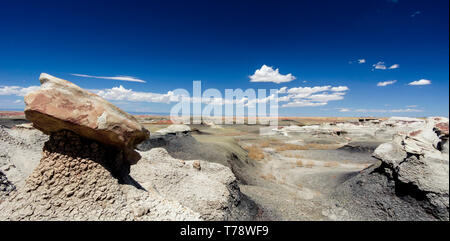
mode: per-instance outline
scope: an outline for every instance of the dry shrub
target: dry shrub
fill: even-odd
[[[309,161],[307,162],[306,162],[305,166],[306,168],[310,168],[314,167],[315,164],[313,163],[315,162]]]
[[[296,162],[296,166],[299,167],[303,167],[304,165],[302,161],[301,160],[297,160]]]
[[[303,188],[302,184],[298,183],[300,184],[297,184],[297,187],[302,188]]]
[[[289,150],[306,150],[303,146],[292,144],[282,144],[276,147],[276,151],[279,152]]]
[[[260,160],[264,159],[264,152],[258,146],[254,145],[253,145],[249,147],[248,146],[247,152],[248,150],[248,157],[252,158],[251,159],[259,161]]]
[[[335,167],[339,166],[339,163],[335,161],[331,161],[333,162],[326,162],[324,165],[324,167]]]
[[[289,150],[326,150],[333,149],[336,147],[333,145],[323,144],[311,143],[303,145],[299,145],[286,143],[285,144],[281,144],[279,145],[275,148],[277,152],[279,152]]]
[[[254,160],[260,160],[264,159],[265,156],[261,148],[255,145],[251,145],[253,146],[246,147],[243,149],[247,150],[248,154],[248,157]]]

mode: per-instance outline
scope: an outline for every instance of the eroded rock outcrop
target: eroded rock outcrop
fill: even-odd
[[[136,165],[132,166],[131,171],[132,176],[147,190],[154,190],[170,200],[177,200],[184,206],[188,207],[199,214],[202,219],[207,220],[254,220],[256,213],[256,208],[255,204],[244,196],[240,191],[236,178],[229,168],[220,164],[198,160],[182,160],[171,157],[165,148],[154,148],[145,152],[141,152],[143,159]]]
[[[26,181],[25,186],[17,192],[10,193],[11,197],[5,202],[0,204],[0,220],[187,220],[199,220],[198,214],[173,201],[166,200],[159,195],[139,189],[139,185],[126,174],[121,172],[117,162],[111,162],[116,158],[121,157],[116,155],[119,150],[95,141],[84,138],[70,131],[65,130],[51,134],[50,140],[45,143],[42,159],[37,167]]]
[[[381,161],[379,165],[372,166],[349,180],[339,187],[335,193],[335,197],[340,205],[345,207],[355,217],[371,220],[449,220],[449,165],[448,146],[448,119],[437,117],[427,118],[420,128],[405,134],[396,135],[392,141],[380,145],[372,155]]]
[[[17,191],[9,190],[7,198],[0,203],[0,220],[200,220],[199,215],[188,208],[182,206],[176,201],[167,200],[157,193],[144,191],[140,185],[129,176],[130,166],[138,161],[140,156],[133,148],[150,134],[131,116],[96,95],[88,93],[72,83],[43,74],[41,78],[42,88],[26,96],[26,115],[36,128],[51,136],[44,145],[40,162],[25,182]],[[2,187],[11,188],[6,179],[2,177]],[[8,144],[14,144],[9,135],[1,135],[7,137]],[[22,131],[28,132],[33,131],[26,129]]]
[[[115,146],[123,151],[124,160],[130,164],[134,164],[139,160],[140,156],[134,149],[136,145],[149,137],[149,133],[134,117],[123,111],[97,95],[89,92],[68,81],[42,73],[39,79],[41,83],[41,88],[26,95],[25,100],[26,105],[25,114],[26,118],[32,122],[34,127],[47,134],[49,134],[63,130],[70,130],[83,137],[95,140],[106,145]]]

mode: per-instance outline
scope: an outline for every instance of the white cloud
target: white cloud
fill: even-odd
[[[106,89],[97,91],[96,94],[106,99],[111,100],[123,100],[135,102],[149,102],[164,103],[168,103],[172,101],[177,101],[176,97],[171,90],[165,94],[154,93],[148,92],[137,92],[130,89],[126,89],[121,85],[118,87],[114,87],[110,89]]]
[[[419,112],[423,112],[423,110],[417,109],[413,109],[409,108],[407,109],[388,109],[390,110],[384,109],[358,109],[354,111],[356,112],[360,112],[367,113],[371,112],[380,113],[404,113]]]
[[[339,86],[337,87],[332,87],[331,90],[332,91],[336,92],[340,92],[349,90],[350,89],[346,86]]]
[[[288,95],[280,97],[278,99],[279,102],[286,102],[290,100],[291,99],[291,95]]]
[[[344,93],[339,92],[337,93],[331,94],[327,94],[327,93],[311,95],[312,96],[310,96],[306,98],[313,101],[322,102],[326,102],[324,103],[331,101],[337,100],[341,100],[345,97],[342,96],[346,94]]]
[[[390,112],[395,113],[399,113],[399,112],[403,113],[416,112],[423,112],[423,110],[417,109],[413,109],[409,108],[407,109],[398,109],[390,110]]]
[[[381,62],[381,61],[377,63],[372,65],[374,69],[384,70],[389,69],[396,69],[400,67],[399,64],[394,64],[392,65],[388,68],[385,64],[385,62]]]
[[[146,83],[146,81],[130,76],[113,76],[109,77],[105,76],[96,76],[81,74],[71,74],[71,75],[80,77],[91,78],[103,79],[114,80],[126,81],[133,82]]]
[[[389,69],[395,69],[399,68],[399,64],[394,64],[390,66]]]
[[[332,87],[328,85],[329,86],[324,86],[306,87],[297,87],[291,88],[286,92],[293,94],[304,94],[309,95],[315,93],[329,90]]]
[[[286,93],[287,89],[287,87],[283,87],[279,89],[277,93],[282,94]]]
[[[279,100],[288,101],[292,101],[281,106],[283,107],[290,107],[321,106],[325,105],[330,101],[342,100],[347,92],[344,92],[350,89],[346,86],[341,86],[333,87],[329,85],[324,86],[304,87],[295,87],[289,89],[285,92],[290,93],[286,96],[280,97]],[[332,93],[326,92],[331,91]]]
[[[264,65],[259,69],[257,69],[253,75],[249,76],[250,78],[250,82],[269,82],[278,83],[276,84],[282,83],[289,82],[297,78],[290,73],[286,75],[280,74],[278,68],[274,70],[273,68],[265,65]]]
[[[20,87],[21,86],[0,86],[0,95],[11,95],[24,96],[28,93],[35,90],[39,89],[39,86]]]
[[[361,64],[366,63],[366,60],[364,59],[358,59],[358,63]]]
[[[16,100],[12,103],[18,104],[24,102],[22,100],[18,99],[19,100]]]
[[[389,81],[379,82],[378,81],[377,86],[382,87],[393,84],[397,82],[397,80],[393,80]]]
[[[286,104],[282,105],[282,107],[307,107],[322,106],[328,104],[325,102],[316,102],[306,101],[298,100],[296,101],[290,102]]]
[[[386,68],[385,63],[383,62],[378,62],[377,64],[373,64],[373,67],[376,69],[380,69],[385,70]]]
[[[419,85],[427,85],[431,84],[431,81],[426,79],[419,79],[421,80],[411,82],[407,85],[414,85],[412,86]]]
[[[409,105],[405,107],[409,108],[415,108],[419,106],[417,105]]]
[[[342,112],[350,112],[351,110],[347,108],[340,108],[339,111]]]

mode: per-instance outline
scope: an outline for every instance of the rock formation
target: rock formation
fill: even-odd
[[[41,133],[29,125],[17,128],[0,128],[0,148],[0,167],[0,220],[231,220],[253,220],[255,207],[241,194],[235,177],[229,168],[219,164],[196,160],[186,161],[172,158],[165,149],[149,145],[150,140],[146,140],[146,151],[138,152],[134,150],[138,143],[149,137],[149,132],[131,116],[101,98],[82,89],[69,82],[42,73],[41,78],[42,88],[26,96],[26,115],[36,128],[49,135],[48,139],[43,137]],[[186,137],[193,142],[189,126],[175,125],[157,134],[157,143],[162,140],[166,145]],[[13,166],[28,158],[32,165],[21,169]],[[18,149],[28,153],[21,159]],[[42,159],[34,161],[42,151]],[[32,133],[39,134],[27,141]],[[14,175],[11,169],[22,175]],[[144,158],[138,163],[141,153]],[[18,176],[13,181],[8,177]]]
[[[154,190],[170,200],[177,200],[184,206],[188,207],[199,214],[202,219],[207,220],[253,220],[256,213],[256,206],[241,193],[236,178],[229,168],[220,164],[198,160],[182,160],[171,157],[165,148],[154,148],[145,152],[141,152],[142,160],[131,168],[131,174],[140,184],[145,190]]]
[[[335,193],[338,205],[342,206],[354,216],[369,220],[449,220],[449,181],[448,128],[449,124],[446,118],[433,117],[427,119],[420,128],[405,134],[396,135],[392,141],[381,145],[374,151],[373,156],[379,159],[381,163],[364,170],[360,174],[352,178],[339,187]]]
[[[134,149],[136,145],[149,137],[149,132],[132,116],[123,111],[97,95],[84,90],[72,83],[43,73],[39,79],[41,83],[41,88],[26,95],[25,100],[26,105],[25,112],[25,117],[33,123],[34,127],[48,134],[54,133],[63,130],[70,130],[83,137],[95,140],[106,145],[114,146],[123,151],[124,160],[130,164],[134,164],[140,159],[139,155]]]
[[[51,137],[45,142],[41,160],[22,188],[14,192],[9,192],[9,197],[0,204],[0,220],[185,220],[199,220],[199,215],[173,201],[169,201],[157,194],[144,191],[129,175],[130,164],[135,164],[141,156],[133,149],[137,144],[149,136],[148,131],[144,128],[131,116],[99,97],[86,91],[67,81],[41,74],[42,88],[25,96],[27,106],[25,113],[34,126]],[[2,176],[2,187],[11,189],[11,185],[3,185],[9,183]]]

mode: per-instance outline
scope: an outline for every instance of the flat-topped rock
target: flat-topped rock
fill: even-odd
[[[25,98],[25,115],[28,120],[32,122],[34,127],[47,134],[54,133],[63,130],[70,130],[83,137],[95,140],[101,143],[119,148],[123,150],[125,160],[130,164],[135,164],[141,157],[134,149],[138,144],[149,137],[149,132],[131,115],[127,113],[95,94],[91,93],[68,81],[43,73],[39,79],[41,83],[41,88],[26,95]]]

